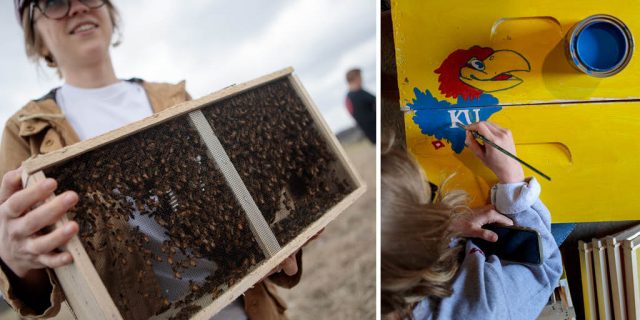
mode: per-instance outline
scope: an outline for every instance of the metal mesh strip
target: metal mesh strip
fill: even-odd
[[[208,149],[209,156],[214,160],[226,179],[227,183],[231,188],[236,198],[244,210],[249,221],[250,227],[259,245],[267,258],[271,257],[277,253],[281,248],[273,232],[264,218],[230,159],[206,118],[199,109],[188,114],[190,121],[201,137],[206,145]]]

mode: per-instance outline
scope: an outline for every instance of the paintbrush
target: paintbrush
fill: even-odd
[[[501,152],[522,164],[551,182],[551,178],[543,173],[539,170],[519,158],[508,151],[504,149],[488,139],[484,136],[476,131],[468,129],[467,127],[462,124],[458,122],[457,126],[469,131],[470,131],[473,136],[476,140],[480,140],[484,143],[488,144],[496,149]]]

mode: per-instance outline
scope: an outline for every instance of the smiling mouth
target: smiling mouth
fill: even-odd
[[[75,34],[77,33],[91,30],[99,28],[98,27],[98,26],[94,24],[84,24],[80,26],[71,31],[70,34]]]

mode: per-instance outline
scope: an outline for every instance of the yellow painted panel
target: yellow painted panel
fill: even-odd
[[[550,208],[554,222],[612,221],[639,218],[638,195],[632,190],[640,190],[640,183],[638,166],[640,155],[640,102],[606,103],[582,103],[554,105],[507,106],[493,115],[490,119],[501,126],[511,128],[515,141],[518,156],[551,177],[553,181],[547,181],[525,167],[525,176],[536,176],[542,187],[542,200]],[[490,186],[497,182],[495,177],[467,148],[458,154],[453,151],[447,141],[439,141],[446,146],[436,149],[432,143],[438,140],[432,136],[422,135],[411,119],[413,112],[407,112],[407,146],[424,168],[430,180],[437,184],[450,175],[456,173],[449,188],[461,188],[470,192],[474,200],[472,205],[477,206],[486,203]]]
[[[640,58],[635,54],[626,68],[618,74],[607,78],[598,78],[587,75],[575,69],[565,55],[564,36],[576,23],[594,14],[607,14],[616,17],[626,24],[633,35],[640,35],[640,2],[630,0],[605,2],[594,0],[577,1],[537,0],[522,1],[506,0],[483,1],[451,0],[443,1],[397,0],[392,2],[392,10],[399,85],[401,100],[408,104],[414,96],[413,88],[430,89],[434,95],[438,94],[438,77],[434,72],[451,53],[460,49],[466,50],[474,46],[487,47],[496,50],[510,50],[520,53],[530,63],[530,71],[519,71],[510,73],[522,80],[521,84],[506,90],[492,93],[503,104],[523,104],[556,101],[582,101],[612,99],[632,99],[640,97],[640,91],[632,84],[638,84],[640,79]]]
[[[430,180],[436,183],[455,173],[449,188],[461,188],[471,193],[474,206],[486,203],[490,187],[497,179],[463,145],[464,131],[455,127],[456,121],[463,124],[488,119],[513,130],[518,156],[551,177],[553,181],[547,181],[525,168],[525,175],[536,176],[542,185],[542,199],[551,211],[553,222],[609,221],[638,219],[640,215],[634,190],[640,190],[640,171],[636,168],[640,155],[640,101],[635,101],[640,95],[640,58],[634,56],[623,72],[608,78],[596,78],[582,73],[571,66],[564,53],[563,43],[564,35],[575,23],[593,14],[609,14],[623,20],[634,34],[640,34],[640,2],[618,1],[603,3],[599,1],[505,1],[477,2],[456,0],[442,1],[399,0],[392,3],[401,104],[407,111],[405,115],[407,146],[424,168]],[[452,64],[446,64],[457,59],[467,64],[448,73]],[[503,78],[495,78],[481,79],[483,75],[498,75]],[[475,45],[474,55],[464,56]],[[478,73],[477,65],[487,72]]]

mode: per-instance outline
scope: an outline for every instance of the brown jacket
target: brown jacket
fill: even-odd
[[[15,114],[7,121],[0,146],[0,178],[7,172],[16,168],[25,160],[34,155],[47,153],[79,141],[78,136],[67,120],[63,116],[52,95],[50,94],[41,99],[30,102]],[[259,283],[244,293],[245,310],[250,319],[286,319],[284,313],[287,305],[277,296],[274,284],[287,288],[291,288],[299,282],[302,271],[301,252],[297,257],[300,272],[290,278],[282,273],[273,275],[269,279]],[[54,317],[59,311],[64,297],[60,287],[55,278],[54,273],[49,270],[50,280],[52,284],[51,305],[44,313],[40,314],[19,300],[12,291],[11,284],[7,276],[4,264],[0,263],[0,289],[3,295],[10,305],[23,317],[36,318],[41,317],[45,318]],[[135,79],[131,81],[139,81],[144,87],[154,112],[159,112],[167,108],[190,99],[185,89],[184,81],[175,85],[171,84],[145,82]],[[104,265],[95,265],[99,275],[109,274]],[[155,301],[139,301],[150,309],[154,308]],[[136,263],[128,264],[132,270],[136,268]]]

